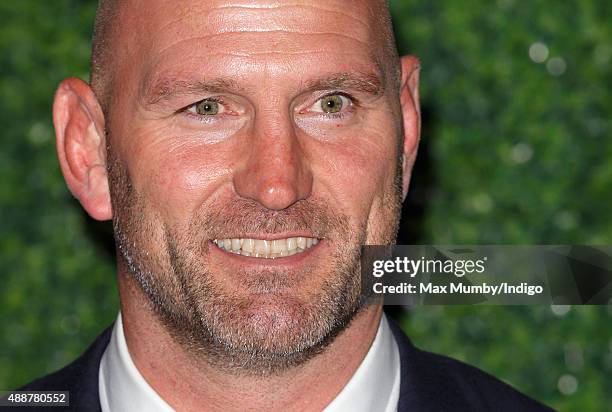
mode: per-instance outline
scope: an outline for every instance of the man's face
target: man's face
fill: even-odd
[[[118,55],[107,118],[110,177],[116,235],[122,258],[176,338],[193,349],[209,352],[221,364],[250,362],[254,368],[273,368],[302,361],[332,339],[350,320],[359,308],[359,248],[361,244],[388,244],[395,239],[401,196],[398,162],[401,155],[401,119],[397,87],[392,75],[395,62],[387,62],[375,12],[362,2],[306,1],[285,5],[280,2],[246,2],[229,6],[216,2],[153,2],[120,10],[117,24],[121,27]]]

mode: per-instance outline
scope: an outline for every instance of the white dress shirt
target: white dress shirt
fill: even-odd
[[[327,412],[392,412],[397,410],[400,385],[400,365],[398,348],[385,316],[383,315],[375,338],[368,352],[362,362],[349,381],[337,396],[323,411]],[[99,392],[102,412],[128,412],[135,411],[164,412],[173,410],[146,381],[134,364],[128,350],[123,330],[121,313],[118,314],[109,344],[102,357],[99,372]]]

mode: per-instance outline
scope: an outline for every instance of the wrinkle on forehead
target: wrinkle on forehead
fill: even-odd
[[[187,27],[204,24],[216,27],[216,33],[248,31],[255,32],[263,32],[287,29],[289,27],[308,27],[311,20],[317,20],[323,13],[329,18],[341,19],[340,18],[350,19],[352,23],[361,26],[362,30],[367,31],[370,25],[367,18],[363,18],[359,13],[350,14],[345,11],[345,7],[338,9],[320,6],[312,2],[305,4],[282,4],[268,7],[249,5],[230,5],[216,6],[204,3],[199,3],[189,6],[178,7],[174,13],[174,18],[158,28],[162,30],[177,24]]]
[[[342,33],[326,32],[301,32],[289,30],[273,30],[275,31],[257,32],[244,31],[217,33],[177,39],[154,52],[156,56],[162,59],[168,50],[181,50],[182,46],[186,45],[185,49],[191,49],[195,53],[204,52],[208,54],[223,54],[244,57],[266,54],[277,54],[281,53],[294,54],[306,54],[326,51],[333,44],[338,45],[337,49],[344,50],[349,53],[358,49],[372,51],[368,43]],[[197,43],[199,50],[193,50],[192,44]],[[264,39],[260,38],[263,33],[268,36]]]
[[[233,2],[221,1],[184,1],[174,2],[150,0],[140,6],[132,2],[126,3],[135,6],[130,8],[124,21],[124,25],[133,27],[137,32],[137,46],[147,46],[155,51],[168,46],[181,39],[198,38],[212,42],[217,41],[224,42],[220,34],[247,33],[291,33],[314,36],[329,33],[347,37],[363,43],[365,47],[380,49],[381,32],[386,30],[380,26],[381,15],[386,13],[383,1],[352,1],[348,8],[345,1],[298,1],[289,3],[278,1],[237,1]],[[130,21],[135,22],[136,26],[126,24]],[[233,45],[228,41],[227,47]],[[215,38],[206,36],[220,36]]]

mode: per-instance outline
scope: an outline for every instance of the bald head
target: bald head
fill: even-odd
[[[137,25],[137,20],[130,22],[128,18],[130,14],[136,18],[141,17],[142,6],[138,0],[121,1],[117,0],[99,0],[94,25],[90,66],[90,82],[105,112],[112,96],[114,73],[121,55],[127,50],[126,44],[129,40],[135,41],[137,37],[129,36],[124,25]],[[370,47],[382,56],[381,62],[385,65],[392,85],[398,86],[401,71],[394,37],[389,9],[386,0],[365,0],[362,5],[363,14],[362,19],[368,23],[371,29],[371,43]],[[185,6],[182,13],[189,13],[190,8]],[[154,7],[149,1],[145,7]],[[209,2],[213,6],[221,1]],[[147,25],[138,25],[143,28]],[[279,3],[274,1],[266,3]],[[142,37],[147,33],[141,33]]]

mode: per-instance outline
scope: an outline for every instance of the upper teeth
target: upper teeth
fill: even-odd
[[[246,256],[251,256],[263,258],[272,258],[288,256],[301,252],[315,245],[320,241],[316,238],[304,237],[293,237],[281,239],[269,240],[246,238],[214,239],[213,243],[226,251]]]

